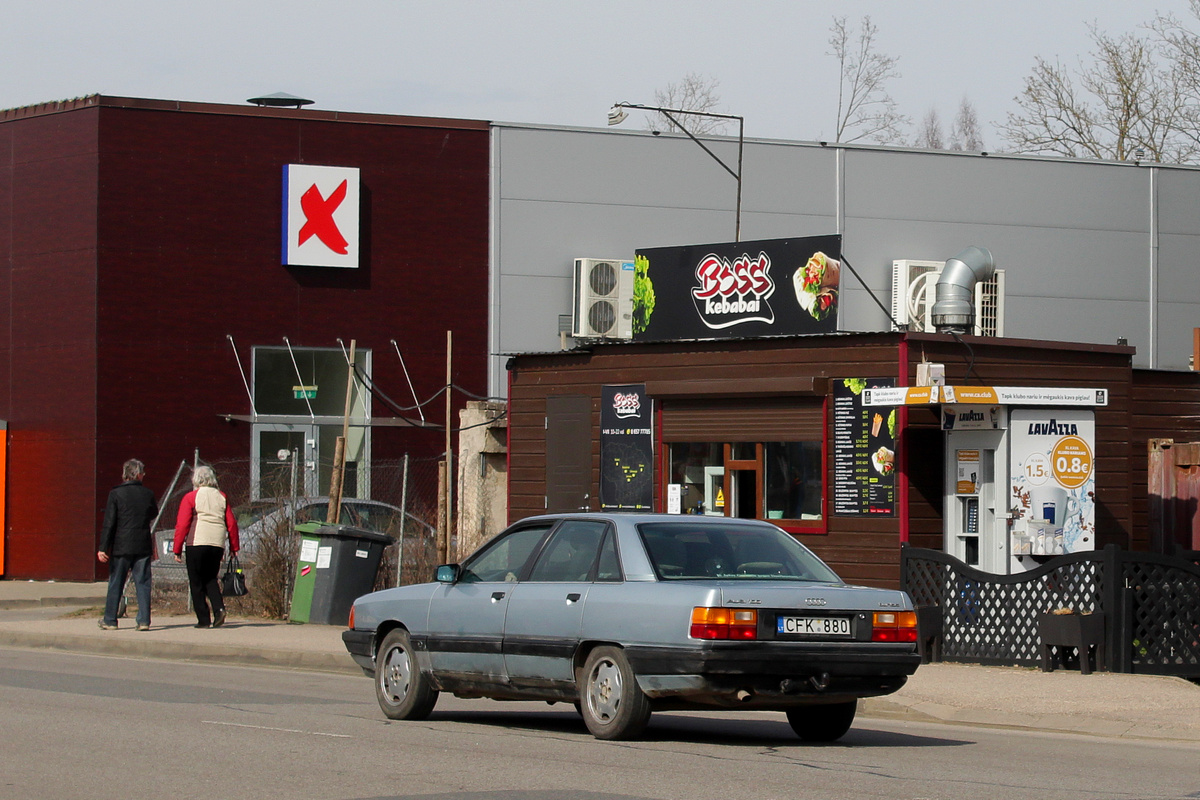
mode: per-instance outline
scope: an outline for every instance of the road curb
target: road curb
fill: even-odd
[[[105,601],[104,597],[98,598],[93,596],[45,597],[34,599],[8,599],[0,600],[0,611],[7,610],[15,610],[45,607],[70,606],[82,607],[103,606]]]
[[[0,645],[30,649],[46,649],[68,652],[81,652],[104,655],[175,660],[243,666],[262,667],[361,675],[363,671],[344,653],[328,653],[264,648],[251,650],[242,647],[216,644],[210,645],[157,641],[151,638],[154,632],[135,634],[148,638],[141,640],[60,634],[29,633],[0,629]]]

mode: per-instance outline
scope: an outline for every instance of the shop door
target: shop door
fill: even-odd
[[[978,431],[950,431],[946,432],[945,473],[944,551],[970,566],[996,574],[1008,574],[1007,463],[1006,430],[982,430]]]
[[[726,516],[752,519],[763,518],[761,499],[763,495],[762,466],[762,445],[754,442],[737,442],[724,445],[725,466],[725,479],[724,494],[726,499],[725,512]]]
[[[592,398],[584,395],[549,396],[546,401],[546,512],[588,511],[591,506],[592,470]]]

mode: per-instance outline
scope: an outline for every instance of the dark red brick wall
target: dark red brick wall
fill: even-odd
[[[0,124],[0,341],[0,416],[9,422],[5,577],[91,579],[95,558],[90,535],[95,497],[96,372],[95,257],[97,146],[97,109],[91,108]]]
[[[418,393],[429,397],[445,382],[445,330],[454,330],[454,382],[477,395],[486,393],[489,137],[486,126],[456,127],[331,121],[327,116],[278,116],[103,105],[99,109],[0,124],[0,148],[6,130],[44,119],[67,119],[87,113],[92,122],[92,170],[73,173],[71,210],[95,232],[94,273],[88,281],[56,254],[63,279],[44,291],[45,305],[64,308],[74,327],[90,327],[93,350],[81,349],[73,369],[86,377],[90,392],[69,400],[75,433],[88,445],[84,483],[65,488],[51,475],[43,492],[63,507],[45,527],[63,543],[51,555],[16,522],[28,501],[10,493],[9,577],[103,578],[94,558],[94,541],[108,489],[119,481],[121,462],[135,456],[148,464],[147,485],[161,493],[181,460],[190,460],[195,447],[207,461],[250,456],[251,425],[224,421],[219,414],[249,414],[249,404],[227,335],[232,335],[248,372],[254,345],[337,347],[337,338],[374,351],[374,379],[385,392],[410,405],[406,381],[389,340],[399,342]],[[281,267],[281,175],[287,162],[361,168],[363,268],[352,270]],[[442,452],[442,434],[376,427],[371,441],[375,459]],[[15,445],[9,475],[28,467]],[[26,425],[14,417],[9,424],[18,442]],[[42,146],[62,159],[59,142]],[[426,415],[441,422],[441,402]],[[391,415],[377,400],[375,415]],[[58,215],[53,198],[44,208]]]

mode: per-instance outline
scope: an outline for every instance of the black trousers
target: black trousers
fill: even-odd
[[[224,609],[219,577],[224,548],[220,547],[200,545],[187,547],[185,551],[185,559],[192,602],[199,625],[211,625],[212,616]]]

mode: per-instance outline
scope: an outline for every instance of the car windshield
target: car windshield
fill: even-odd
[[[671,521],[640,524],[638,528],[655,571],[661,580],[729,579],[734,580],[786,580],[841,583],[839,577],[809,550],[783,531],[768,527],[732,523],[720,525],[706,524],[700,525]]]

